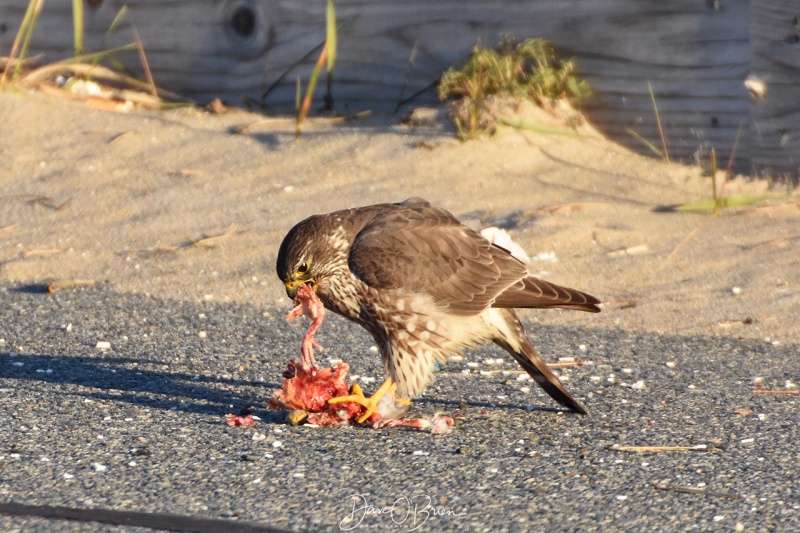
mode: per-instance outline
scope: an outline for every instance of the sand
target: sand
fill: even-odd
[[[293,224],[310,214],[419,196],[447,208],[472,227],[501,226],[532,256],[531,271],[549,280],[592,293],[606,302],[600,315],[563,311],[529,311],[524,316],[534,322],[694,335],[728,336],[784,343],[800,343],[800,195],[757,180],[736,179],[724,185],[723,194],[783,195],[766,206],[728,209],[718,214],[660,212],[657,207],[710,198],[710,180],[701,169],[634,154],[584,126],[576,137],[504,129],[490,139],[458,142],[441,109],[432,120],[402,125],[399,116],[382,116],[340,123],[320,117],[309,122],[300,141],[295,143],[293,120],[234,110],[220,115],[189,108],[163,112],[112,112],[36,93],[0,92],[0,281],[16,285],[78,279],[111,284],[117,291],[149,294],[166,299],[235,301],[288,310],[290,304],[274,271],[275,254],[283,236]]]

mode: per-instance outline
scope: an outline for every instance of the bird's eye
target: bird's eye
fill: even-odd
[[[307,273],[309,268],[307,263],[305,262],[304,262],[299,265],[297,269],[297,273],[302,274],[303,274]]]

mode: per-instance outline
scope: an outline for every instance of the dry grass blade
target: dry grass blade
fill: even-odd
[[[328,0],[326,15],[326,33],[327,55],[326,65],[327,69],[327,79],[325,101],[327,110],[333,110],[332,82],[337,53],[337,28],[335,6],[333,0]]]
[[[17,35],[14,41],[7,61],[0,80],[0,88],[4,87],[9,80],[9,72],[13,64],[14,70],[11,77],[11,81],[15,81],[19,76],[21,72],[35,26],[44,4],[44,0],[31,0],[28,5]]]
[[[582,359],[577,359],[573,361],[568,361],[552,362],[546,364],[550,368],[580,367],[590,363]]]
[[[270,128],[282,125],[288,119],[281,117],[269,117],[257,120],[251,123],[233,127],[230,131],[234,134],[243,135],[247,134],[263,126]],[[299,107],[299,101],[296,107]]]
[[[153,248],[141,250],[123,250],[118,253],[121,255],[133,255],[147,257],[151,257],[159,255],[163,253],[175,252],[183,249],[198,248],[213,249],[220,242],[234,235],[244,233],[248,230],[239,230],[235,224],[232,224],[226,231],[220,234],[212,235],[205,235],[197,239],[188,241],[174,245],[161,245]]]
[[[71,197],[61,203],[56,203],[54,199],[50,197],[41,196],[34,198],[29,203],[39,205],[51,209],[55,211],[61,211],[67,207],[71,204],[73,198]]]
[[[142,41],[135,26],[133,28],[137,50],[145,75],[152,96],[158,98],[158,91],[147,60]]]
[[[715,323],[715,327],[723,328],[728,328],[736,326],[747,325],[753,325],[756,321],[751,318],[744,318],[746,319],[723,321],[716,324]]]
[[[753,394],[762,395],[800,395],[800,390],[771,390],[757,389],[753,389]]]
[[[614,258],[628,256],[641,255],[646,253],[650,250],[646,244],[640,244],[610,251],[605,254],[609,257]]]
[[[362,111],[346,115],[329,118],[330,124],[337,124],[349,122],[369,118],[373,113],[371,109]]]
[[[711,220],[717,217],[717,213],[712,213],[701,222],[683,239],[679,242],[667,256],[667,260],[671,259],[678,251],[678,250],[694,237],[700,230],[703,226]]]
[[[657,490],[680,493],[691,494],[696,494],[708,496],[739,500],[743,499],[741,496],[733,494],[708,491],[705,487],[690,487],[680,486],[672,487],[661,484],[657,484],[653,486]]]
[[[744,247],[744,249],[751,250],[755,250],[775,248],[784,248],[788,246],[792,241],[800,239],[800,234],[795,236],[782,237],[763,242],[755,245]]]
[[[182,247],[196,247],[211,248],[215,247],[217,243],[228,238],[233,235],[244,232],[244,230],[239,230],[235,224],[232,224],[226,231],[220,234],[208,236],[204,236],[199,239],[190,242]]]
[[[640,141],[657,156],[663,159],[665,154],[659,149],[651,142],[633,130],[627,127],[626,131],[631,135]]]
[[[663,155],[665,160],[669,165],[670,160],[666,142],[666,138],[664,133],[662,124],[656,100],[652,86],[648,79],[648,87],[651,100],[653,104],[654,110],[657,126],[661,140],[663,149]]]
[[[24,258],[37,257],[45,257],[58,254],[64,250],[60,249],[32,249],[27,251],[22,252],[21,256]]]
[[[23,79],[24,84],[52,95],[78,99],[88,103],[97,101],[97,106],[103,107],[102,100],[112,102],[105,107],[116,105],[121,102],[133,104],[152,109],[165,109],[173,106],[188,105],[188,101],[173,93],[156,88],[151,85],[103,66],[86,63],[75,63],[70,60],[46,65],[28,73]],[[91,83],[96,83],[101,92],[101,96],[85,96],[65,89],[69,84],[63,88],[54,81],[60,76],[69,79],[91,79]],[[156,90],[157,95],[149,94]]]
[[[8,232],[9,233],[13,231],[17,228],[17,224],[12,223],[4,226],[0,227],[0,234],[6,233]]]
[[[613,445],[609,448],[616,451],[632,452],[636,453],[663,452],[684,451],[709,451],[709,445],[681,446],[633,446]]]
[[[326,61],[328,45],[326,42],[317,60],[308,85],[305,97],[304,97],[298,110],[296,126],[296,139],[300,137],[303,125],[308,114],[316,87],[319,75]]]
[[[611,205],[607,202],[580,202],[576,203],[557,204],[549,206],[545,206],[530,210],[527,210],[523,213],[527,216],[532,216],[544,213],[555,213],[580,211],[585,207]]]
[[[264,103],[266,99],[273,90],[280,86],[283,80],[298,66],[302,64],[309,59],[319,50],[325,45],[325,40],[308,52],[298,60],[290,65],[261,95],[261,102]],[[299,96],[296,108],[299,109]],[[299,78],[298,83],[299,85]]]
[[[320,73],[325,64],[327,68],[327,88],[325,99],[327,109],[333,109],[333,101],[331,91],[333,72],[337,50],[337,34],[335,10],[333,0],[328,0],[326,16],[326,39],[311,75],[305,95],[301,103],[299,102],[300,88],[300,83],[298,78],[296,102],[297,109],[296,132],[296,141],[300,137],[304,123],[309,111]]]
[[[29,70],[42,61],[43,54],[36,54],[36,55],[22,59],[16,59],[8,57],[0,56],[0,68],[2,69],[16,67],[17,63],[21,63],[21,70]]]
[[[67,290],[94,286],[96,282],[92,280],[70,279],[65,279],[61,280],[57,280],[50,283],[47,287],[47,292],[52,293],[63,290]]]
[[[397,113],[404,102],[404,94],[407,87],[414,63],[415,63],[418,53],[418,47],[419,41],[415,40],[414,44],[410,53],[401,88],[400,96],[393,112],[393,113]]]
[[[114,135],[110,138],[108,139],[107,143],[110,144],[115,142],[131,134],[136,133],[136,131],[134,130],[129,130]]]
[[[621,310],[634,308],[638,305],[635,301],[622,299],[624,300],[617,300],[605,302],[602,303],[603,309],[617,309]]]
[[[206,171],[201,169],[185,168],[180,171],[179,176],[190,178],[195,177],[200,177],[206,174]]]

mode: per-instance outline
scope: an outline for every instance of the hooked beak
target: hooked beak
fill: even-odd
[[[299,289],[303,284],[307,284],[314,290],[316,290],[316,284],[314,280],[294,279],[296,280],[289,280],[285,282],[285,286],[287,295],[290,299],[294,300],[296,294]]]

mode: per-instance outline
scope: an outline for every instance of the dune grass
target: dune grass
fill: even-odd
[[[520,44],[506,36],[496,49],[487,49],[480,44],[476,45],[462,68],[449,70],[442,76],[438,85],[440,100],[457,99],[454,108],[454,121],[460,138],[465,139],[475,138],[494,129],[498,121],[488,110],[488,102],[495,96],[507,97],[532,101],[540,107],[545,107],[560,99],[565,99],[576,106],[592,94],[588,83],[577,76],[575,60],[559,60],[552,46],[544,39],[528,39]]]
[[[63,60],[49,63],[37,68],[30,68],[33,63],[28,56],[32,37],[45,0],[30,0],[0,77],[0,89],[6,89],[13,85],[23,83],[27,86],[39,87],[53,83],[53,79],[59,75],[67,81],[57,85],[69,93],[78,81],[92,82],[96,79],[124,88],[104,90],[102,96],[92,99],[99,100],[107,99],[110,105],[122,98],[128,102],[150,108],[161,109],[188,104],[185,100],[176,95],[157,88],[148,63],[143,44],[135,27],[133,27],[134,41],[124,46],[106,49],[106,42],[130,11],[126,4],[121,7],[105,34],[99,51],[87,53],[85,48],[84,1],[72,0],[73,44],[74,56]],[[141,81],[120,61],[115,56],[122,52],[137,51],[146,80]],[[135,93],[149,93],[147,99]],[[166,102],[163,97],[182,102]],[[101,62],[109,64],[111,69],[101,66]]]
[[[337,51],[337,31],[335,5],[333,0],[328,0],[326,14],[326,38],[319,56],[310,77],[304,98],[300,99],[301,89],[301,83],[299,77],[297,82],[296,105],[296,128],[295,135],[297,140],[301,136],[302,130],[310,109],[319,76],[324,66],[327,70],[326,108],[333,109],[332,83]]]

